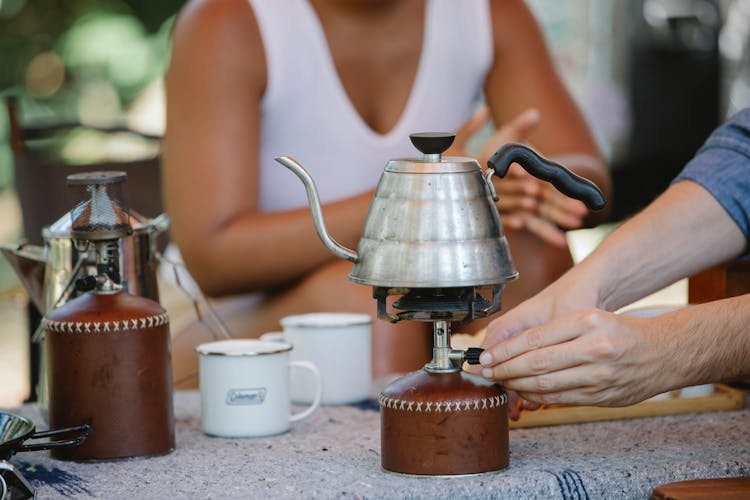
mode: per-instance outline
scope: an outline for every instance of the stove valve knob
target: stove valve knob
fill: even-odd
[[[468,364],[472,365],[476,365],[480,364],[479,358],[484,349],[476,347],[471,347],[466,350],[465,355],[465,360]]]

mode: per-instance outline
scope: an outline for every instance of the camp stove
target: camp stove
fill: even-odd
[[[399,378],[380,393],[381,419],[381,456],[383,469],[399,473],[429,476],[474,474],[504,469],[509,461],[508,439],[507,396],[504,388],[462,369],[464,362],[477,364],[481,349],[475,347],[465,351],[450,348],[451,323],[464,324],[499,310],[504,285],[518,277],[496,206],[497,196],[491,180],[492,174],[503,178],[512,162],[520,165],[535,176],[550,182],[566,195],[582,200],[593,211],[604,207],[604,199],[597,186],[521,144],[507,144],[492,155],[484,172],[473,158],[441,156],[454,140],[453,134],[423,133],[410,135],[413,145],[423,153],[422,158],[390,159],[378,183],[356,252],[339,244],[326,231],[316,185],[307,170],[290,156],[275,159],[296,174],[304,183],[318,236],[331,253],[354,263],[349,281],[373,287],[379,318],[395,323],[404,320],[433,323],[433,359],[422,369]],[[398,296],[389,310],[388,298]]]

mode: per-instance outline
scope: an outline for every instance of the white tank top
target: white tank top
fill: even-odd
[[[493,56],[490,12],[487,0],[427,0],[422,50],[414,83],[405,108],[395,126],[384,135],[374,131],[366,124],[350,101],[339,78],[319,18],[307,0],[250,0],[264,44],[268,77],[262,104],[262,118],[260,156],[260,209],[265,212],[283,211],[308,206],[304,187],[295,175],[273,160],[276,156],[291,155],[308,169],[316,182],[322,203],[344,199],[374,189],[387,161],[392,158],[421,156],[409,141],[409,133],[429,131],[455,131],[471,114],[477,105]]]

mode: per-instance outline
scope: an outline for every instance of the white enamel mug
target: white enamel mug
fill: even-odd
[[[199,372],[202,414],[202,429],[206,434],[223,437],[253,437],[279,434],[289,430],[290,424],[311,415],[319,406],[321,393],[321,378],[316,366],[308,361],[290,360],[291,345],[287,343],[272,342],[250,339],[235,339],[204,343],[196,347],[199,357]],[[305,378],[310,381],[308,398],[311,403],[309,407],[297,414],[291,414],[290,385],[290,371],[302,369],[310,372]]]
[[[362,401],[370,396],[372,380],[371,367],[371,331],[372,317],[366,314],[331,312],[327,313],[311,313],[284,317],[280,321],[283,331],[263,335],[260,339],[287,342],[293,345],[292,359],[306,359],[315,364],[320,372],[322,388],[321,403],[326,405],[347,404]],[[311,402],[311,380],[293,372],[291,380],[291,388],[292,400],[296,402]]]

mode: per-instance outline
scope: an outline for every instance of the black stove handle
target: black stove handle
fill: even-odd
[[[582,201],[590,210],[600,210],[605,206],[606,202],[602,193],[596,185],[591,181],[572,172],[562,165],[544,158],[532,149],[524,145],[516,143],[508,143],[496,151],[488,161],[488,167],[492,168],[499,177],[504,177],[512,163],[517,163],[534,176],[551,183],[561,192],[570,197]]]
[[[465,360],[468,364],[472,365],[476,365],[480,364],[479,358],[481,354],[485,350],[482,348],[475,347],[471,347],[466,350],[465,355]]]

